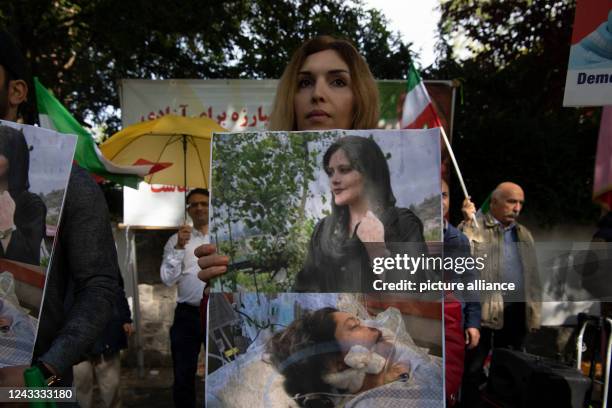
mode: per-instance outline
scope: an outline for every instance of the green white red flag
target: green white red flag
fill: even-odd
[[[441,121],[435,111],[430,98],[422,80],[418,72],[411,63],[408,75],[407,92],[404,102],[400,127],[404,129],[417,129],[438,127],[442,127]]]
[[[35,89],[41,127],[51,129],[62,133],[78,135],[77,144],[75,155],[75,161],[82,167],[86,169],[95,176],[113,181],[122,185],[137,188],[139,183],[147,175],[163,169],[165,167],[141,159],[130,166],[122,166],[116,165],[104,157],[88,131],[84,129],[68,111],[38,80],[34,78]]]

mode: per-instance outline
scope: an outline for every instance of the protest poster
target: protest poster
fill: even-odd
[[[563,106],[603,106],[612,104],[612,0],[577,0],[576,11],[573,30]]]
[[[442,365],[442,303],[416,302],[385,295],[374,298],[361,294],[307,294],[285,293],[274,294],[238,293],[228,294],[212,293],[209,303],[206,388],[206,406],[210,408],[267,406],[302,407],[306,398],[310,404],[359,408],[382,406],[415,407],[439,407],[444,405]]]
[[[214,289],[225,291],[310,291],[311,287],[299,287],[299,274],[310,261],[319,262],[318,251],[324,252],[338,240],[337,244],[343,246],[345,241],[357,245],[356,269],[362,267],[358,246],[369,239],[358,235],[362,232],[357,225],[349,225],[347,212],[349,204],[357,201],[364,204],[371,212],[372,221],[384,229],[374,241],[409,242],[416,257],[422,254],[424,241],[442,241],[439,128],[426,130],[338,130],[314,132],[251,132],[214,134],[212,149],[211,217],[210,228],[211,239],[217,243],[220,252],[231,257],[229,272],[214,283]],[[325,291],[361,291],[366,280],[372,277],[371,269],[364,275],[354,274],[342,256],[325,264],[338,266],[336,273],[324,274],[346,290],[331,282]],[[358,181],[335,182],[330,167],[337,150],[349,152],[350,160],[333,172],[347,173],[353,169]],[[349,228],[354,234],[344,234]]]
[[[77,140],[76,136],[62,134],[41,128],[4,121],[0,121],[0,221],[1,244],[0,249],[0,367],[30,364],[32,356],[43,299],[47,273],[50,269],[54,245]]]

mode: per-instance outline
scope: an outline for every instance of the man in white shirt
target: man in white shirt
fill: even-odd
[[[164,248],[164,253],[160,273],[162,282],[168,286],[178,285],[177,302],[173,324],[170,330],[171,347],[174,374],[173,395],[175,407],[195,407],[196,403],[195,390],[195,377],[199,352],[204,340],[204,331],[201,325],[200,304],[203,294],[205,283],[198,279],[198,273],[200,269],[197,258],[194,253],[195,248],[210,242],[208,234],[209,192],[205,189],[197,188],[189,192],[186,199],[187,211],[193,222],[193,227],[186,225],[181,226],[178,232],[170,237]]]

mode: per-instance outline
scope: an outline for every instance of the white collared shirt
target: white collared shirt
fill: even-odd
[[[194,255],[194,250],[201,245],[210,243],[210,239],[208,234],[204,234],[195,229],[192,229],[191,236],[184,249],[175,249],[178,239],[178,232],[171,236],[164,247],[164,251],[163,258],[160,270],[160,276],[162,281],[165,285],[170,286],[177,284],[178,288],[177,299],[177,303],[185,303],[195,306],[199,306],[205,285],[197,276],[200,269],[198,265],[198,258]]]

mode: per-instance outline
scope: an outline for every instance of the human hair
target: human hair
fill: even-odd
[[[208,197],[210,196],[210,194],[208,190],[204,188],[196,188],[191,190],[190,190],[187,195],[185,201],[186,199],[186,204],[189,203],[189,200],[191,196],[195,194],[199,194],[204,195]]]
[[[345,136],[335,141],[325,152],[322,165],[327,172],[332,155],[341,149],[346,155],[352,168],[360,172],[364,180],[364,191],[370,206],[370,210],[380,218],[386,209],[395,205],[396,200],[392,190],[388,164],[384,154],[376,142],[371,138],[355,136]],[[332,200],[332,212],[330,216],[330,222],[326,223],[326,230],[322,238],[329,242],[324,242],[322,247],[335,251],[349,235],[350,215],[348,206],[339,206]]]
[[[336,323],[332,314],[339,311],[335,308],[327,307],[315,311],[307,313],[294,321],[284,330],[275,334],[267,343],[266,350],[269,354],[271,362],[285,378],[284,387],[289,396],[294,397],[300,406],[305,406],[306,394],[333,392],[332,386],[323,381],[323,376],[331,370],[332,364],[342,358],[340,346],[335,337]],[[307,406],[317,406],[311,403]]]
[[[354,116],[351,129],[371,129],[377,127],[379,116],[379,95],[376,83],[367,63],[363,57],[349,41],[328,36],[319,36],[305,42],[293,55],[282,75],[278,84],[277,90],[270,117],[268,129],[275,131],[286,131],[297,130],[297,124],[294,107],[294,101],[298,86],[298,74],[306,59],[311,55],[322,51],[331,50],[335,51],[348,66],[351,79],[351,86],[354,96]]]
[[[7,176],[8,182],[8,190],[10,195],[15,199],[23,192],[29,190],[29,148],[22,132],[11,127],[7,126],[0,126],[0,155],[5,157],[9,162],[9,168]]]
[[[4,83],[0,85],[7,93],[11,81],[23,81],[27,90],[31,85],[31,76],[24,56],[20,49],[16,40],[7,30],[0,30],[0,66],[4,72]],[[28,109],[27,104],[27,97],[17,107],[16,113],[17,117],[23,116]]]

